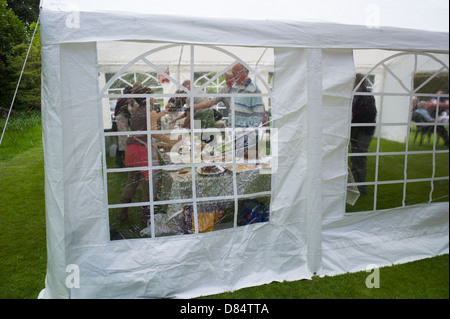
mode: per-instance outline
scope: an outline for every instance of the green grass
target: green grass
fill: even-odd
[[[26,113],[22,113],[15,117],[11,117],[8,121],[7,126],[0,148],[0,161],[8,159],[11,159],[29,149],[39,145],[42,141],[42,130],[40,113],[36,111],[31,111]],[[0,118],[0,133],[3,132],[6,120]]]
[[[44,288],[44,282],[46,267],[46,243],[44,189],[44,165],[41,132],[40,117],[27,120],[23,116],[16,120],[11,120],[0,148],[0,242],[1,246],[0,253],[0,298],[28,299],[37,297],[40,290]]]
[[[449,299],[449,254],[399,265],[379,268],[379,288],[367,288],[366,283],[366,278],[374,273],[365,271],[354,273],[349,273],[335,276],[315,277],[310,280],[303,280],[291,282],[277,282],[260,286],[241,289],[237,291],[202,297],[202,299]]]
[[[44,192],[44,164],[40,120],[20,118],[11,120],[0,148],[0,299],[35,299],[44,287],[46,268],[46,242]],[[446,255],[380,269],[380,288],[366,288],[365,281],[369,273],[364,272],[321,278],[315,277],[311,280],[303,280],[292,282],[274,283],[206,297],[204,298],[273,299],[307,299],[347,298],[370,299],[380,298],[393,299],[397,298],[414,299],[418,298],[449,299],[449,255]]]
[[[408,154],[407,159],[405,155],[380,155],[377,180],[380,181],[399,181],[398,183],[381,185],[377,186],[376,209],[379,210],[402,206],[404,183],[403,183],[405,171],[405,157],[407,160],[407,167],[406,172],[408,180],[430,178],[432,177],[433,159],[435,163],[435,168],[434,177],[440,177],[449,176],[449,153],[437,153],[433,158],[433,154]],[[413,205],[430,201],[431,184],[428,180],[427,182],[411,182],[406,184],[406,188],[405,205]],[[347,205],[346,212],[370,211],[374,209],[374,205],[375,187],[370,184],[367,188],[367,194],[360,197],[354,206]],[[449,202],[449,181],[447,180],[433,182],[433,190],[431,197],[432,202]],[[433,150],[433,146],[434,134],[429,141],[426,136],[421,146],[418,139],[414,142],[415,128],[413,126],[408,143],[408,151],[412,152],[419,151],[429,151]],[[380,147],[380,152],[405,152],[406,148],[406,144],[385,140],[381,140]],[[367,171],[366,182],[374,182],[376,174],[376,155],[367,155]],[[443,139],[438,139],[437,143],[436,150],[449,150],[448,146],[445,147]],[[376,139],[375,137],[370,145],[368,153],[372,153],[376,152]]]

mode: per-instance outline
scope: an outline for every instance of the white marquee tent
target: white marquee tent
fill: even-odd
[[[436,95],[432,82],[447,82],[438,97],[448,99],[449,5],[447,1],[372,1],[367,5],[357,1],[229,1],[219,5],[215,2],[173,0],[154,2],[139,0],[122,1],[44,0],[41,4],[42,78],[42,107],[45,166],[48,263],[45,289],[41,293],[41,298],[189,298],[278,281],[289,281],[365,270],[368,265],[385,266],[448,253],[449,234],[448,149],[436,138],[418,152],[409,138],[417,125],[410,120],[413,98],[429,99]],[[239,62],[248,67],[250,77],[261,89],[248,96],[262,99],[271,119],[271,174],[263,174],[263,166],[244,181],[233,153],[226,174],[204,177],[196,173],[206,164],[192,161],[183,164],[180,171],[173,165],[156,167],[170,176],[183,172],[192,174],[187,196],[175,194],[175,177],[166,197],[156,198],[155,187],[149,187],[147,199],[126,204],[115,196],[114,182],[134,169],[114,166],[110,150],[111,143],[119,134],[111,130],[112,117],[108,107],[111,100],[124,97],[124,86],[146,81],[154,93],[130,96],[145,99],[148,107],[151,98],[164,106],[185,79],[196,81],[204,76],[203,82],[194,82],[213,99],[219,90],[208,90],[214,85],[223,86],[223,74]],[[354,80],[357,72],[365,74],[377,103],[378,114],[370,158],[375,160],[375,175],[366,181],[371,192],[348,205],[351,191],[358,187],[349,176],[350,157],[349,138]],[[228,226],[205,232],[200,231],[201,206],[210,203],[231,209]],[[176,220],[177,208],[191,204],[194,230],[187,234],[170,233],[160,236],[161,218]],[[241,226],[238,220],[244,201],[265,198],[270,217],[258,223]],[[118,214],[127,204],[131,210],[150,207],[150,222],[136,231],[131,212],[128,221],[117,221]],[[381,171],[390,169],[387,159],[401,157],[401,177],[381,178]],[[231,115],[237,101],[246,94],[232,90],[221,95],[231,100]],[[428,166],[419,173],[410,169],[419,157],[429,158]],[[218,128],[219,134],[236,131],[234,117],[230,117],[226,125]],[[215,185],[223,186],[218,194],[202,191],[201,183]],[[138,134],[171,134],[168,129],[158,127]],[[384,140],[397,143],[394,152],[383,148]],[[425,198],[409,194],[419,184]],[[190,129],[189,141],[194,145],[195,130]],[[369,209],[357,205],[368,198]],[[449,129],[435,121],[430,127]],[[416,82],[418,74],[427,78],[424,82]],[[155,170],[149,163],[141,171]],[[189,90],[187,96],[198,96],[195,90]],[[391,192],[387,186],[395,186],[400,192]],[[120,228],[127,224],[132,235]],[[384,204],[386,198],[392,199],[394,203]],[[149,174],[150,185],[156,175]],[[193,147],[189,155],[197,156]]]

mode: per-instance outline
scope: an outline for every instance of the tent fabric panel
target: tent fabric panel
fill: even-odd
[[[99,137],[102,129],[101,120],[101,110],[98,105],[98,73],[96,63],[96,56],[95,43],[88,43],[84,44],[61,44],[61,102],[63,133],[64,180],[65,214],[66,247],[104,244],[107,238],[107,233],[105,215],[105,207],[103,203],[104,190],[102,168],[102,142]]]
[[[167,0],[156,5],[149,5],[138,0],[126,2],[102,0],[93,1],[85,0],[42,0],[43,7],[50,10],[71,12],[75,11],[98,12],[121,12],[166,15],[174,17],[179,16],[189,16],[196,19],[206,16],[216,19],[259,20],[306,21],[356,25],[365,25],[374,27],[378,25],[435,31],[448,31],[449,16],[444,14],[450,9],[447,1],[435,1],[428,3],[417,1],[397,0],[394,5],[391,1],[383,0],[375,0],[366,5],[362,5],[358,0],[341,0],[338,6],[333,0],[321,0],[313,2],[301,3],[290,0],[282,0],[275,3],[271,1],[259,1],[257,5],[251,2],[247,3],[237,0],[229,0],[227,5],[218,7],[211,3],[206,3],[201,0],[191,0],[187,6],[183,0]],[[435,16],[435,20],[423,20],[423,16]]]
[[[308,265],[312,272],[316,273],[320,269],[321,261],[321,223],[323,211],[322,198],[323,185],[321,176],[322,172],[323,141],[321,136],[322,126],[321,116],[322,112],[322,99],[321,95],[322,89],[322,63],[323,55],[321,49],[316,48],[314,49],[307,49],[307,76],[302,76],[307,82],[308,105],[307,103],[307,141],[308,145],[307,152],[307,169],[305,178],[306,182],[307,196],[306,215],[307,225],[306,230],[308,253]]]
[[[319,133],[322,139],[322,168],[321,175],[323,187],[322,197],[323,213],[323,219],[332,218],[339,218],[343,216],[345,205],[346,187],[348,171],[347,154],[349,139],[349,122],[352,100],[352,93],[354,85],[355,72],[355,68],[352,50],[342,49],[340,50],[334,49],[323,50],[322,67],[322,109],[320,116],[320,121],[322,121],[322,129]]]
[[[137,57],[149,53],[153,64],[167,66],[170,68],[189,68],[191,61],[189,45],[176,45],[167,43],[119,41],[97,41],[99,71],[107,73],[117,72],[124,66]],[[272,70],[274,57],[272,51],[265,48],[257,47],[249,48],[251,47],[215,46],[196,46],[194,51],[196,72],[207,71],[217,71],[222,70],[236,60],[230,55],[224,54],[221,50],[225,50],[240,58],[253,68],[256,68],[260,71],[265,69]],[[142,61],[137,61],[135,69],[131,68],[131,71],[138,71],[151,70],[146,63]]]
[[[46,288],[40,293],[40,298],[68,298],[69,294],[67,287],[65,285],[66,269],[65,254],[65,237],[64,220],[65,216],[64,203],[63,170],[64,166],[62,157],[63,149],[62,134],[63,130],[62,126],[60,105],[61,101],[60,91],[55,89],[60,84],[60,65],[54,61],[59,61],[60,57],[59,45],[44,45],[42,48],[42,91],[41,95],[42,103],[41,112],[42,118],[43,144],[45,167],[45,193],[46,215],[47,261],[47,273],[45,281]]]
[[[41,29],[43,43],[91,42],[98,41],[128,40],[185,43],[279,47],[362,48],[371,48],[409,50],[418,49],[436,51],[448,51],[448,32],[435,32],[394,28],[389,27],[369,28],[364,25],[350,25],[300,21],[262,20],[213,19],[206,16],[197,18],[196,23],[192,23],[192,16],[178,16],[114,12],[52,11],[43,7],[42,12],[42,25]],[[75,18],[80,22],[74,26],[70,22]],[[57,33],[51,31],[56,29],[62,31]],[[130,29],[122,27],[129,24]],[[239,35],[233,30],[240,30]],[[186,27],[179,28],[180,24]]]
[[[190,236],[153,240],[136,240],[115,242],[105,246],[76,248],[71,249],[69,253],[82,272],[80,288],[70,289],[72,298],[143,298],[187,298],[234,290],[249,286],[269,283],[274,280],[284,280],[286,276],[292,280],[296,278],[310,278],[312,274],[306,269],[305,245],[299,236],[297,224],[282,228],[266,223],[253,226],[210,233],[203,236]]]
[[[349,272],[364,271],[368,265],[374,264],[380,267],[403,263],[449,253],[449,203],[443,203],[425,204],[371,213],[346,214],[343,219],[325,222],[323,226],[323,274],[334,275]]]
[[[100,296],[156,297],[191,296],[212,293],[222,290],[234,290],[245,286],[267,283],[276,278],[280,280],[311,277],[306,262],[306,238],[303,234],[307,226],[303,222],[306,210],[299,210],[293,206],[287,210],[282,210],[282,205],[275,200],[272,208],[273,222],[196,236],[185,236],[174,238],[160,238],[156,240],[134,240],[104,243],[101,236],[94,238],[94,232],[81,226],[92,221],[90,218],[79,218],[84,204],[80,201],[73,201],[67,196],[72,205],[67,206],[68,221],[66,225],[68,233],[66,253],[70,262],[79,266],[83,271],[83,282],[80,288],[71,290],[71,297],[82,298]],[[274,99],[284,111],[297,113],[297,104],[291,102],[297,91],[290,96],[283,95],[285,83],[294,78],[300,81],[299,87],[306,84],[304,77],[292,74],[292,68],[288,67],[278,73],[274,85],[281,88],[278,94],[276,89]],[[86,50],[90,47],[93,51],[94,44],[63,45],[69,56],[79,54],[81,67],[70,74],[84,80],[82,85],[91,85],[94,78],[92,67],[82,64],[93,55]],[[79,166],[80,161],[68,159],[67,166],[75,166],[73,175],[65,177],[72,190],[84,196],[82,189],[86,188],[88,193],[92,191],[91,186],[96,184],[95,179],[89,180],[83,179],[83,170],[90,172],[88,167]],[[87,150],[81,153],[84,163],[95,164],[97,159],[95,138],[90,137],[94,142],[85,141],[86,137],[76,137],[71,134],[71,125],[67,125],[68,140],[72,139]],[[290,52],[288,57],[284,56],[285,62],[281,59],[280,66],[284,64],[290,66],[307,63],[305,50],[298,50],[302,52]],[[87,100],[82,103],[75,97],[65,102],[65,116],[72,119],[70,110],[73,106],[85,111],[92,107],[93,101]],[[294,187],[304,177],[290,174],[282,174],[284,183]],[[305,129],[302,125],[298,125],[295,117],[290,116],[286,118],[286,127],[291,127],[288,122],[292,121],[296,131]],[[280,152],[296,156],[288,151],[293,146],[288,142],[285,149]],[[293,173],[296,167],[292,167],[288,158],[285,168]],[[99,211],[100,197],[90,204]],[[86,130],[96,127],[96,123],[87,124]],[[73,231],[78,229],[86,231],[85,235]],[[304,163],[300,159],[298,167],[305,167]],[[300,184],[299,193],[304,192],[305,188]],[[297,197],[298,193],[293,192],[289,195]],[[117,291],[107,289],[115,286]],[[70,89],[66,88],[65,93],[71,93]],[[98,226],[97,231],[102,232],[102,228]],[[320,218],[316,224],[320,226]],[[305,120],[301,117],[300,124]],[[89,214],[96,214],[93,210]],[[282,225],[287,221],[289,225]],[[153,256],[160,256],[156,260]]]
[[[275,53],[275,75],[273,88],[272,109],[273,122],[278,136],[277,143],[278,147],[277,154],[277,171],[272,177],[273,198],[271,219],[279,225],[284,225],[297,222],[306,223],[306,212],[307,192],[305,178],[307,174],[307,109],[308,99],[306,78],[307,74],[307,54],[305,49],[292,49],[276,48]],[[294,148],[297,152],[291,152]]]

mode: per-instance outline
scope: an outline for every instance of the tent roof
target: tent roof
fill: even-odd
[[[116,72],[131,61],[142,56],[146,56],[151,53],[151,61],[157,65],[161,65],[174,67],[185,66],[190,66],[191,60],[190,47],[183,45],[166,45],[159,43],[133,42],[125,41],[103,42],[101,41],[97,43],[97,53],[100,72]],[[254,68],[257,66],[260,72],[264,69],[272,70],[274,58],[273,51],[269,48],[222,47],[218,46],[211,48],[207,46],[198,46],[195,50],[195,63],[197,72],[208,71],[214,70],[218,71],[228,66],[236,60],[235,56],[243,59],[246,63]],[[139,60],[133,66],[128,68],[129,71],[138,70],[142,71],[149,68],[143,60]]]
[[[54,11],[77,10],[84,12],[122,12],[168,16],[187,16],[193,18],[201,18],[247,20],[292,21],[319,22],[323,23],[357,25],[366,25],[370,19],[369,14],[376,15],[378,10],[380,24],[385,27],[403,28],[429,31],[448,32],[449,28],[448,24],[449,20],[448,14],[449,6],[448,1],[443,1],[379,0],[372,1],[367,4],[362,4],[360,0],[341,0],[338,5],[334,0],[302,1],[285,0],[273,1],[250,1],[230,0],[224,5],[220,5],[216,2],[193,0],[187,2],[183,0],[170,0],[160,1],[156,4],[143,0],[122,1],[100,0],[93,1],[89,0],[43,0],[43,8]]]
[[[339,2],[324,0],[309,2],[287,0],[273,1],[245,1],[231,0],[219,6],[217,2],[169,0],[159,2],[155,4],[140,0],[119,1],[103,0],[42,0],[43,43],[81,42],[105,40],[135,40],[234,45],[286,47],[317,47],[406,49],[418,49],[443,52],[448,51],[449,11],[448,1],[437,0],[433,1],[377,0],[364,4],[357,0],[344,0]]]

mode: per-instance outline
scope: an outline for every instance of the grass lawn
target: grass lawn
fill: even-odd
[[[36,298],[43,287],[46,270],[46,240],[45,217],[44,188],[44,165],[41,135],[40,117],[35,114],[22,117],[16,120],[11,120],[0,148],[0,294],[0,298]]]
[[[423,154],[393,155],[383,154],[378,157],[378,172],[376,165],[377,157],[371,153],[375,153],[377,145],[375,137],[370,144],[367,159],[367,171],[366,182],[372,182],[397,181],[397,183],[378,185],[376,195],[376,209],[379,210],[403,206],[404,183],[405,173],[408,180],[418,180],[433,177],[433,160],[435,164],[434,169],[434,177],[442,177],[449,176],[449,153]],[[412,205],[429,202],[449,202],[449,179],[445,180],[427,181],[423,181],[407,182],[405,190],[405,205]],[[370,211],[374,209],[375,186],[369,184],[366,196],[360,196],[358,200],[354,206],[346,204],[346,212]],[[429,151],[433,151],[433,135],[430,140],[426,137],[421,146],[418,140],[414,141],[416,127],[412,127],[409,140],[408,147],[408,152]],[[385,140],[381,140],[380,147],[380,152],[405,152],[406,148],[406,144]],[[443,139],[438,139],[436,146],[436,150],[441,151],[445,151],[449,149],[444,143]],[[433,192],[430,191],[433,186]]]
[[[35,299],[44,287],[46,268],[46,240],[44,190],[44,164],[40,121],[32,116],[11,121],[0,149],[0,299]],[[204,297],[226,299],[230,298],[243,299],[307,299],[347,298],[368,299],[380,298],[393,299],[397,298],[414,299],[418,298],[449,299],[449,254],[432,258],[380,269],[380,288],[367,289],[365,282],[369,273],[362,272],[322,278],[315,277],[311,280],[302,280],[293,282],[273,283],[222,294]],[[0,130],[4,123],[0,121]]]
[[[444,255],[400,265],[379,268],[379,288],[367,288],[366,281],[371,272],[365,272],[349,273],[335,276],[315,277],[311,280],[303,280],[291,282],[273,283],[260,286],[241,289],[237,291],[202,297],[206,299],[442,299],[449,299],[449,255]]]

